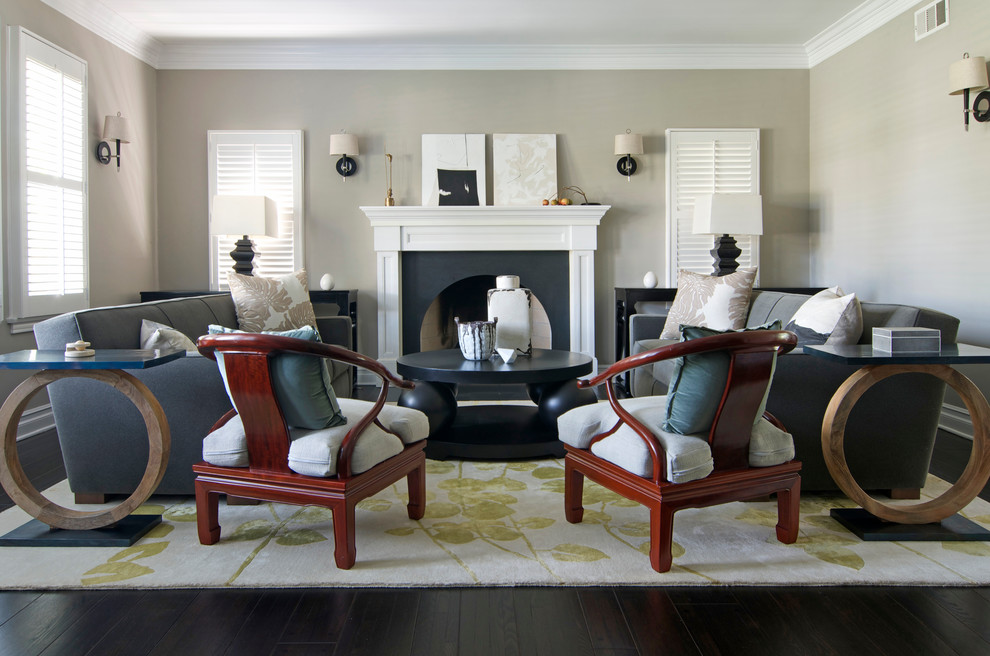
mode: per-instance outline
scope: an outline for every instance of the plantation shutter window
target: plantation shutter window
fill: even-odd
[[[667,143],[667,237],[668,249],[667,286],[676,286],[678,270],[682,269],[705,274],[713,273],[714,259],[710,252],[715,244],[713,235],[692,234],[695,195],[713,193],[760,193],[759,176],[759,129],[668,129],[666,133]],[[740,267],[759,266],[759,235],[733,235],[742,253],[737,259]]]
[[[255,254],[253,275],[267,277],[281,276],[302,268],[302,134],[301,130],[284,131],[209,131],[209,199],[216,195],[264,195],[276,200],[280,236],[271,238],[253,238]],[[211,236],[210,256],[211,290],[227,290],[227,275],[234,263],[229,254],[240,235]]]
[[[87,156],[88,150],[87,109],[87,63],[21,28],[11,28],[11,51],[16,54],[17,68],[12,72],[11,141],[12,164],[10,168],[11,217],[8,256],[11,306],[9,311],[11,320],[45,316],[88,307],[88,235]]]

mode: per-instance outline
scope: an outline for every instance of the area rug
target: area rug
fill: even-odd
[[[645,509],[596,485],[586,484],[584,522],[572,526],[563,517],[563,461],[553,460],[501,462],[428,461],[428,501],[425,519],[413,521],[406,516],[404,482],[360,503],[357,512],[357,564],[349,571],[335,568],[329,510],[274,504],[220,507],[221,541],[212,547],[198,544],[193,499],[153,497],[141,512],[164,513],[164,522],[131,548],[0,548],[0,587],[8,589],[231,587],[701,585],[957,585],[990,584],[990,545],[980,542],[862,542],[828,517],[828,508],[852,505],[843,498],[804,495],[799,538],[795,545],[782,545],[774,539],[775,503],[767,500],[680,511],[676,516],[673,570],[661,575],[650,569],[648,555],[648,516]],[[976,499],[962,514],[990,527],[990,504]],[[0,514],[0,532],[5,533],[30,518],[16,507]],[[46,492],[49,498],[68,505],[69,489],[64,481]],[[937,495],[947,484],[932,476],[924,496]]]

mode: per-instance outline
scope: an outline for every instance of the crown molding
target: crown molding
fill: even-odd
[[[809,62],[809,67],[814,67],[887,23],[901,14],[919,4],[920,0],[872,0],[861,5],[804,44]]]
[[[164,47],[162,43],[124,19],[101,3],[90,0],[40,0],[45,4],[87,29],[140,60],[157,69],[159,60]]]
[[[796,45],[673,45],[667,46],[607,45],[589,46],[567,45],[524,46],[480,45],[416,45],[348,46],[310,43],[258,41],[225,45],[221,44],[172,45],[165,48],[159,61],[159,69],[288,69],[353,70],[558,70],[665,69],[754,69],[809,68],[804,46]]]

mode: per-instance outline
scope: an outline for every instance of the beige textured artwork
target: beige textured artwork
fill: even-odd
[[[557,190],[556,134],[493,134],[493,162],[494,206],[527,206],[540,205],[543,199],[551,199]]]
[[[661,575],[650,569],[648,555],[648,513],[644,508],[594,484],[586,484],[584,522],[572,526],[563,517],[563,462],[550,459],[538,461],[494,462],[428,461],[426,516],[420,521],[409,520],[405,513],[405,485],[397,485],[360,503],[357,510],[357,562],[352,570],[337,570],[333,563],[333,540],[329,510],[267,503],[256,506],[220,506],[221,541],[213,546],[203,546],[197,541],[193,500],[153,500],[140,511],[164,513],[164,523],[131,548],[4,548],[3,588],[78,588],[402,586],[531,585],[729,585],[920,584],[951,585],[990,584],[990,545],[982,542],[861,542],[829,517],[829,508],[850,505],[849,500],[806,494],[801,505],[800,535],[795,545],[782,545],[774,539],[775,501],[758,501],[679,511],[674,522],[674,565],[670,572]],[[977,499],[962,514],[990,527],[990,503]],[[8,532],[29,518],[16,508],[0,513],[0,531]],[[54,500],[68,504],[72,496],[64,482],[47,492]],[[945,482],[931,477],[923,497],[934,496],[946,488]]]
[[[228,273],[228,283],[235,306],[239,329],[246,332],[283,331],[306,326],[316,326],[315,313],[309,297],[307,272],[300,270],[279,278],[267,278]]]

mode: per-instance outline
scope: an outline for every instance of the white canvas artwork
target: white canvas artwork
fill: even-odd
[[[422,139],[422,205],[427,206],[450,205],[486,205],[486,191],[485,134],[423,134]]]
[[[494,206],[523,206],[540,205],[544,199],[552,198],[557,191],[556,134],[493,134],[493,162]]]

